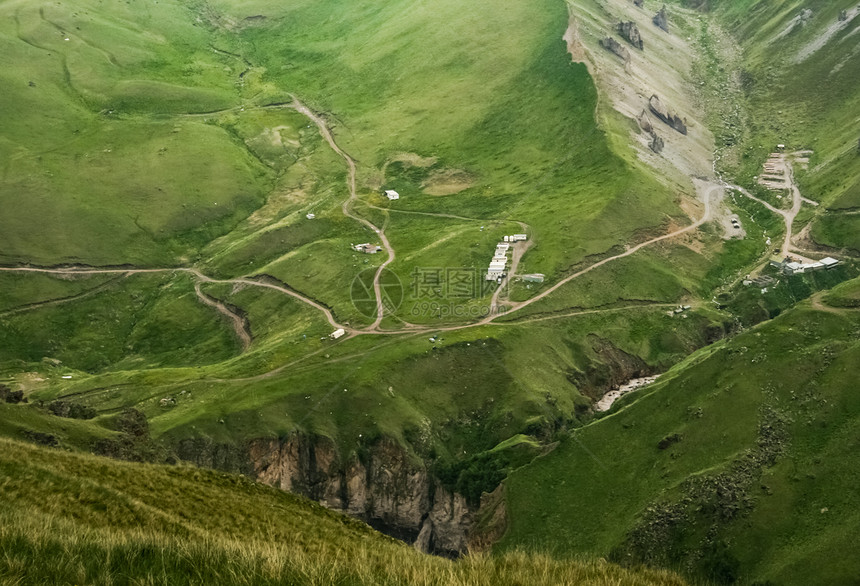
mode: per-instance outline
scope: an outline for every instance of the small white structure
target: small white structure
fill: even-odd
[[[782,150],[785,148],[785,144],[777,144],[777,149]]]
[[[510,238],[509,242],[526,241],[527,239],[527,235],[525,234],[515,234],[508,237]]]
[[[335,340],[345,335],[345,331],[343,328],[339,328],[332,332],[329,337]]]
[[[827,257],[818,261],[825,267],[823,268],[829,269],[834,267],[839,264],[839,260],[829,257]]]
[[[386,190],[385,193],[386,197],[391,201],[400,199],[399,198],[399,193],[393,190]]]
[[[364,244],[353,245],[352,247],[355,251],[360,252],[367,254],[374,254],[378,252],[382,249],[381,246],[369,244],[370,243],[362,243]]]
[[[312,220],[315,219],[315,214],[313,213],[309,213],[305,215],[308,220]]]

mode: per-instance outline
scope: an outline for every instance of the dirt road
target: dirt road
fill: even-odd
[[[817,207],[818,203],[803,197],[800,192],[794,177],[793,167],[790,160],[790,156],[795,156],[797,152],[790,155],[775,152],[771,157],[772,165],[784,174],[784,187],[790,190],[793,205],[787,210],[780,209],[753,195],[740,186],[725,184],[730,188],[759,203],[775,214],[782,216],[785,226],[785,235],[779,256],[783,258],[792,254],[798,257],[801,250],[793,245],[792,238],[793,223],[801,208],[803,201]],[[801,256],[804,261],[815,262],[810,259]]]
[[[511,304],[511,309],[504,314],[506,315],[524,308],[542,299],[574,279],[579,277],[599,267],[616,260],[633,254],[643,248],[652,244],[678,236],[697,229],[711,219],[711,198],[714,192],[723,191],[723,186],[719,184],[701,182],[698,190],[703,193],[704,212],[701,218],[690,225],[658,237],[653,238],[628,248],[625,252],[601,260],[564,278],[551,287],[539,294],[525,301]],[[491,322],[499,316],[492,314],[479,323],[486,324]]]
[[[225,316],[231,321],[233,328],[242,345],[242,352],[244,352],[250,347],[252,340],[248,324],[246,319],[234,312],[223,303],[203,293],[201,289],[201,284],[198,280],[194,286],[196,295],[201,302],[208,306],[212,307]]]
[[[380,265],[375,273],[373,285],[377,304],[377,316],[374,322],[363,331],[371,332],[377,330],[384,316],[385,310],[380,281],[381,276],[386,267],[395,260],[395,252],[383,230],[379,228],[369,221],[352,213],[350,209],[353,202],[357,199],[356,186],[356,165],[354,160],[338,146],[324,120],[311,111],[293,95],[293,103],[290,107],[309,118],[318,128],[321,135],[333,150],[346,161],[348,168],[348,183],[349,195],[342,205],[344,215],[358,221],[372,230],[378,235],[388,255],[388,259]]]

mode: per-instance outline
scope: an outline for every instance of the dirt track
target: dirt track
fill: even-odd
[[[384,305],[380,281],[381,276],[386,267],[395,260],[395,252],[382,229],[377,227],[369,221],[352,213],[349,208],[357,198],[356,187],[356,168],[355,161],[338,146],[325,122],[293,96],[294,103],[289,107],[306,116],[315,123],[324,139],[335,152],[345,160],[348,166],[348,179],[349,197],[342,203],[342,210],[345,215],[363,224],[375,232],[379,237],[388,255],[388,259],[379,266],[374,277],[374,291],[377,303],[377,316],[375,320],[365,331],[371,332],[377,330],[384,316]]]
[[[241,316],[234,312],[223,303],[203,293],[201,289],[201,284],[199,281],[195,283],[195,292],[199,300],[206,305],[212,307],[230,319],[234,330],[242,345],[242,353],[250,347],[252,340],[247,321]]]
[[[735,185],[726,185],[730,188],[759,203],[772,212],[783,217],[785,228],[785,235],[780,253],[783,258],[793,253],[796,257],[803,251],[793,245],[792,240],[793,223],[801,208],[803,201],[818,207],[818,203],[803,197],[802,196],[796,183],[789,155],[781,154],[772,154],[772,159],[778,161],[777,166],[783,171],[785,179],[784,187],[791,191],[792,207],[788,210],[779,209],[767,202],[753,195],[743,188]],[[810,259],[800,257],[809,262],[814,262]]]

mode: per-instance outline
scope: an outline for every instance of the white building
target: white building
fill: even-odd
[[[835,266],[839,264],[839,260],[829,257],[825,257],[827,258],[821,259],[820,263],[827,269],[833,268]]]
[[[386,190],[385,193],[386,197],[390,200],[398,200],[400,196],[399,197],[399,193],[393,190]]]
[[[330,338],[335,340],[345,335],[345,331],[343,328],[339,328],[330,334]]]
[[[352,247],[355,251],[364,253],[369,254],[374,254],[381,250],[381,246],[369,244],[370,243],[362,243],[364,244],[353,245]]]
[[[505,267],[506,263],[502,261],[493,261],[490,265],[486,276],[486,280],[496,280],[504,275]]]
[[[313,213],[308,213],[307,215],[306,213],[306,218],[309,220],[315,219],[315,214]]]
[[[515,234],[510,236],[510,242],[525,241],[527,240],[527,235],[525,234]]]

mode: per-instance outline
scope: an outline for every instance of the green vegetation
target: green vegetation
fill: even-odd
[[[0,72],[0,265],[0,323],[0,382],[22,392],[30,403],[0,404],[0,436],[125,459],[172,461],[181,443],[224,452],[223,468],[245,469],[250,441],[299,433],[330,438],[342,462],[386,437],[475,506],[504,479],[510,526],[496,557],[469,557],[457,563],[420,555],[360,525],[244,479],[195,470],[119,464],[3,441],[0,580],[38,583],[49,570],[71,583],[226,581],[253,583],[505,583],[676,580],[663,573],[632,574],[603,563],[562,561],[579,554],[677,568],[696,580],[840,581],[852,577],[857,504],[850,482],[857,414],[848,374],[857,357],[856,283],[857,265],[847,260],[836,270],[782,279],[767,292],[737,284],[784,234],[780,216],[735,192],[725,202],[743,221],[746,238],[729,238],[715,222],[596,267],[525,308],[483,324],[496,290],[482,275],[501,235],[526,231],[530,241],[517,272],[546,274],[544,284],[517,283],[500,297],[517,304],[545,291],[561,279],[690,222],[682,186],[647,169],[627,145],[631,120],[598,110],[597,90],[584,64],[572,62],[562,37],[570,18],[561,0],[430,2],[224,0],[112,4],[85,0],[69,5],[0,5],[0,48],[9,65]],[[692,76],[704,98],[721,101],[710,114],[724,172],[776,206],[782,202],[753,184],[774,144],[813,150],[808,169],[794,168],[803,193],[821,206],[805,204],[794,230],[810,225],[799,243],[860,252],[852,211],[860,207],[856,67],[849,28],[842,28],[817,52],[813,43],[849,0],[808,2],[815,19],[788,30],[799,3],[713,2],[713,12],[679,32],[698,37],[702,56]],[[382,282],[396,306],[374,331],[373,275],[389,253],[363,254],[351,246],[387,240],[396,252]],[[594,414],[594,399],[632,378],[668,371],[657,384],[620,400],[608,414]],[[717,23],[731,29],[743,51],[724,64]],[[77,266],[47,274],[23,270],[57,265]],[[538,549],[560,557],[526,556],[517,548]],[[393,188],[403,197],[389,202],[380,191]],[[85,264],[116,272],[82,274]],[[848,560],[825,568],[822,558]]]
[[[3,481],[0,485],[0,548],[4,553],[0,565],[0,581],[4,584],[32,584],[55,583],[102,584],[116,583],[189,584],[197,583],[242,584],[384,585],[404,584],[475,585],[541,583],[572,583],[588,585],[681,585],[682,580],[668,572],[647,569],[627,570],[600,560],[554,560],[546,556],[515,553],[497,558],[477,555],[454,561],[418,553],[410,547],[373,531],[363,523],[326,510],[318,504],[239,477],[190,468],[121,463],[0,440]]]
[[[801,305],[732,339],[701,350],[663,376],[657,383],[619,402],[610,415],[573,432],[553,452],[514,472],[505,483],[511,525],[498,551],[524,546],[566,554],[610,555],[618,561],[640,561],[678,568],[692,577],[726,583],[764,581],[789,584],[845,583],[860,570],[848,551],[858,536],[858,504],[850,474],[860,463],[849,439],[858,433],[860,414],[852,372],[858,358],[857,335],[860,316],[851,311],[829,312]],[[857,287],[853,281],[838,288],[848,292]]]

